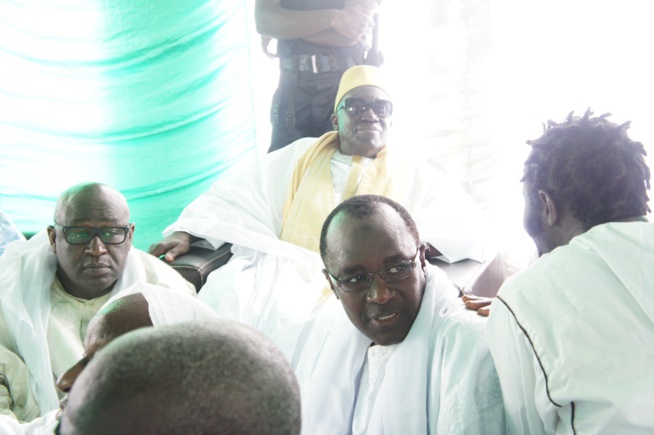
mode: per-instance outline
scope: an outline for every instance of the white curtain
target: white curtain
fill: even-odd
[[[508,252],[508,274],[525,266],[533,254],[533,245],[522,228],[522,201],[520,181],[523,163],[529,150],[524,141],[541,136],[543,123],[550,119],[561,122],[571,110],[582,114],[589,106],[597,115],[610,111],[615,122],[632,121],[630,137],[644,144],[650,155],[650,167],[654,161],[654,131],[652,103],[654,99],[654,63],[651,59],[651,45],[654,40],[654,2],[647,0],[421,0],[408,3],[387,0],[382,5],[382,47],[386,56],[385,68],[393,75],[397,93],[393,98],[397,106],[393,136],[395,142],[418,145],[421,152],[437,156],[444,170],[458,178],[486,212],[498,241]]]

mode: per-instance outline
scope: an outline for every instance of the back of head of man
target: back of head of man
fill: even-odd
[[[301,418],[299,389],[290,365],[270,340],[244,325],[227,321],[184,323],[156,328],[145,328],[130,332],[114,340],[95,356],[76,381],[71,391],[68,404],[62,416],[59,430],[60,434],[158,434],[162,433],[179,434],[300,434]]]
[[[109,186],[99,183],[87,183],[74,186],[61,194],[57,202],[54,217],[54,225],[47,228],[52,249],[58,259],[57,276],[66,292],[81,299],[93,299],[108,293],[122,274],[132,245],[134,225],[129,222],[130,214],[127,202],[123,195]]]
[[[333,210],[324,223],[320,239],[320,251],[325,267],[324,274],[336,296],[340,300],[349,319],[358,330],[378,345],[392,345],[403,341],[409,332],[420,308],[426,283],[426,272],[425,245],[421,243],[415,223],[407,211],[395,201],[376,195],[357,195],[343,202]]]
[[[134,293],[126,295],[107,304],[93,317],[89,323],[84,341],[84,356],[74,365],[59,376],[56,383],[59,390],[64,393],[69,393],[76,379],[98,352],[116,338],[126,333],[142,327],[154,326],[150,317],[148,302],[142,293]],[[67,404],[67,396],[60,403],[62,410]]]
[[[592,112],[588,109],[582,118],[571,113],[565,121],[559,124],[550,121],[541,138],[527,142],[533,148],[525,163],[523,181],[523,191],[525,199],[524,222],[525,229],[535,242],[540,256],[566,244],[574,237],[597,225],[610,222],[644,220],[649,209],[647,191],[650,187],[650,171],[644,160],[646,154],[642,144],[629,139],[626,132],[630,122],[618,125],[607,120],[608,114],[592,118]]]

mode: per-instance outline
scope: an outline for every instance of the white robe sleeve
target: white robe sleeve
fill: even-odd
[[[0,435],[19,435],[25,433],[21,427],[17,421],[12,417],[4,414],[0,414]]]
[[[485,342],[484,333],[485,319],[472,312],[467,312],[462,305],[450,308],[455,311],[455,316],[441,326],[434,348],[435,355],[431,370],[428,406],[430,433],[458,434],[463,435],[471,434],[500,435],[506,433],[502,396],[497,374],[488,348]]]
[[[555,411],[544,411],[545,416],[540,414],[536,404],[540,395],[539,387],[544,381],[538,361],[528,340],[511,312],[501,300],[497,299],[493,302],[486,330],[486,335],[499,377],[504,399],[508,433],[517,435],[526,434],[538,435],[556,433],[546,429],[542,419],[548,419],[553,426],[556,419]]]
[[[175,231],[183,231],[206,240],[216,249],[225,242],[254,249],[261,250],[257,242],[262,236],[277,238],[281,231],[282,209],[288,190],[293,170],[298,159],[316,139],[305,137],[279,150],[248,162],[240,172],[215,182],[210,189],[196,199],[185,208],[177,221],[165,229],[163,234],[168,235]]]
[[[194,286],[185,279],[175,270],[165,262],[147,253],[132,248],[141,261],[145,274],[145,278],[144,283],[151,284],[169,289],[175,291],[195,296],[197,291]]]

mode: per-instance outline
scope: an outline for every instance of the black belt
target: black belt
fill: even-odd
[[[280,65],[283,70],[304,72],[321,73],[335,71],[343,71],[353,66],[361,64],[353,56],[340,56],[332,54],[315,54],[311,55],[305,54],[298,55],[293,55],[284,58],[280,58]]]

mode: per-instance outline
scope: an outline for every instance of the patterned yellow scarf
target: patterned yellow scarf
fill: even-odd
[[[283,209],[281,239],[317,252],[319,251],[319,237],[323,222],[335,206],[333,184],[329,162],[339,146],[338,132],[328,132],[318,139],[299,160],[295,166],[289,190]],[[391,171],[386,145],[366,168],[361,164],[362,156],[353,156],[351,171],[346,184],[342,199],[344,200],[356,194],[376,194],[395,199],[400,195],[405,193],[407,177],[401,176],[395,170]],[[358,182],[361,172],[365,172],[359,184]]]

